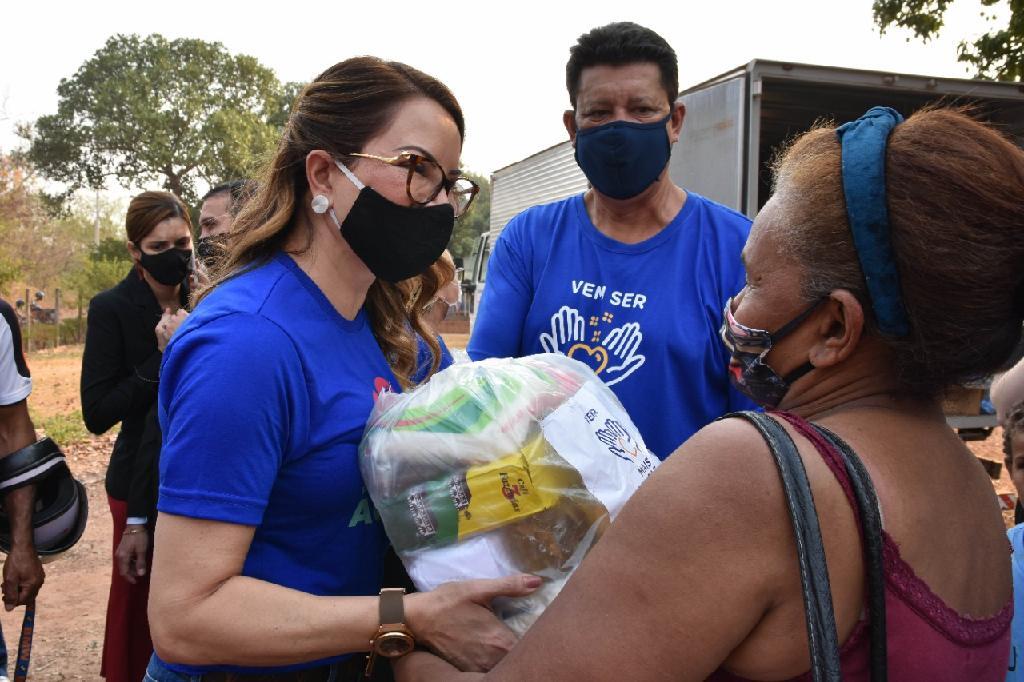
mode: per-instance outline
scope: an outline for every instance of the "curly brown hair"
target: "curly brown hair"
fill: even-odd
[[[1012,447],[1012,443],[1014,436],[1024,430],[1024,400],[1015,404],[1008,413],[1004,421],[1003,428],[1003,446],[1004,456],[1007,462],[1011,461],[1013,456]]]
[[[446,250],[439,259],[420,275],[400,283],[406,291],[406,309],[409,314],[414,313],[418,316],[434,301],[439,291],[450,282],[455,279],[456,269],[454,261],[450,253]],[[432,358],[430,370],[424,375],[421,383],[430,378],[438,369],[440,365],[440,345],[432,332],[421,336],[431,352]]]

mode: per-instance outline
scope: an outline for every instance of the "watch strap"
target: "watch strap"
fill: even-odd
[[[404,623],[404,602],[405,588],[385,588],[381,590],[379,600],[379,616],[381,624],[399,624]]]

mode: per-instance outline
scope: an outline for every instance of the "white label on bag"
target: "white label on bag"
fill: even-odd
[[[546,417],[541,423],[541,428],[546,439],[562,457],[578,470],[587,489],[602,502],[614,518],[625,503],[660,463],[659,459],[648,450],[635,426],[622,407],[597,386],[588,382],[583,385],[578,392]]]
[[[520,573],[515,560],[509,553],[502,537],[494,532],[467,537],[455,544],[407,553],[403,558],[410,577],[420,591],[430,591],[445,583],[459,580],[499,578]]]

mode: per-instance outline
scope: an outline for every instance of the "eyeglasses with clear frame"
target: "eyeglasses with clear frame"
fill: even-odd
[[[439,297],[434,299],[423,307],[422,310],[424,313],[428,313],[436,307],[440,305],[444,305],[444,311],[440,320],[443,321],[458,312],[459,302],[452,303],[442,298]]]
[[[407,169],[406,187],[407,195],[414,204],[424,206],[433,201],[443,189],[446,192],[456,218],[466,213],[479,191],[479,186],[468,178],[461,176],[453,179],[443,169],[438,162],[426,156],[413,152],[404,151],[394,157],[387,157],[362,153],[352,153],[345,155],[349,157],[369,159],[385,163],[394,167]]]
[[[457,313],[462,300],[462,291],[460,287],[455,301],[451,301],[439,294],[422,307],[422,312],[427,313],[436,306],[441,305],[445,305],[445,311],[441,319],[442,321],[446,319],[451,315]]]

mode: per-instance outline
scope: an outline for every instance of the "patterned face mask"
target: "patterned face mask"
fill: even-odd
[[[732,313],[732,298],[727,301],[723,314],[723,322],[720,332],[721,339],[731,354],[729,369],[731,383],[739,391],[761,406],[770,409],[777,407],[794,382],[812,370],[814,366],[808,361],[785,376],[781,376],[765,363],[765,357],[774,345],[794,330],[828,298],[824,297],[774,332],[747,327],[736,321]]]

